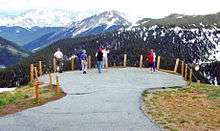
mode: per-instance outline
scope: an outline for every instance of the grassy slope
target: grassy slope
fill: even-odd
[[[143,94],[143,106],[142,108],[146,114],[152,118],[155,122],[159,124],[164,128],[168,130],[220,130],[220,86],[217,87],[209,85],[202,84],[202,85],[199,89],[195,84],[187,88],[170,89],[161,91],[150,92],[146,91]]]

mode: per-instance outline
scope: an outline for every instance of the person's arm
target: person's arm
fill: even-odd
[[[63,60],[64,56],[63,53],[61,51],[61,57]]]

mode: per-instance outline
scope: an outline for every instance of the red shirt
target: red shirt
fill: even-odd
[[[153,63],[153,53],[151,52],[150,51],[147,55],[147,59],[148,63]]]

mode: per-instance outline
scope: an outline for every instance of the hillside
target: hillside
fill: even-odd
[[[30,52],[27,51],[17,45],[16,44],[1,37],[0,38],[0,65],[7,66],[5,67],[11,66],[15,64],[19,61],[28,56],[29,56]]]
[[[136,27],[123,29],[110,33],[103,34],[94,36],[77,38],[73,39],[69,39],[61,40],[56,42],[52,45],[44,49],[37,53],[35,57],[43,59],[50,59],[53,53],[58,47],[62,49],[64,53],[69,57],[73,54],[75,49],[79,48],[83,48],[87,50],[88,54],[94,55],[98,47],[102,46],[107,48],[111,50],[109,61],[114,62],[119,64],[125,52],[130,57],[129,64],[134,66],[137,61],[138,56],[141,54],[145,54],[152,48],[156,49],[156,54],[160,55],[164,57],[174,59],[179,58],[186,61],[186,63],[196,63],[201,65],[200,75],[206,77],[209,82],[213,82],[216,76],[219,82],[220,80],[220,76],[215,73],[213,73],[209,67],[214,67],[207,63],[218,61],[220,60],[220,30],[216,27],[209,27],[205,28],[195,27],[190,29],[177,27],[173,28],[167,28],[160,26],[153,26],[148,28],[146,27]],[[219,64],[215,64],[214,63],[215,67]],[[47,53],[47,56],[43,55]]]
[[[45,46],[45,43],[44,42],[56,32],[50,32],[52,33],[48,33],[30,42],[24,45],[23,47],[28,50],[34,52],[38,50],[40,48]]]
[[[149,27],[146,25],[140,25],[138,26],[132,26],[113,31],[100,34],[71,38],[64,39],[57,41],[49,46],[43,49],[29,57],[20,63],[23,66],[27,67],[30,63],[34,63],[39,60],[46,61],[45,66],[52,69],[52,60],[53,54],[57,48],[61,48],[66,58],[72,56],[75,52],[75,50],[81,48],[86,49],[88,54],[92,56],[92,64],[95,65],[95,58],[94,60],[95,53],[99,47],[104,47],[111,50],[109,57],[109,62],[110,66],[114,64],[118,65],[122,65],[123,55],[124,53],[128,54],[128,66],[137,66],[140,54],[146,55],[151,48],[155,49],[157,55],[161,55],[164,59],[162,66],[168,69],[175,64],[175,59],[179,58],[189,64],[193,63],[201,65],[199,72],[195,72],[198,78],[207,83],[212,83],[217,78],[218,83],[220,83],[220,73],[218,69],[220,58],[220,30],[217,25],[207,26],[196,25],[192,26],[182,27],[174,25],[170,27],[155,25]],[[65,71],[68,67],[68,62],[65,62]],[[26,81],[22,78],[26,82],[28,77],[26,77]],[[147,66],[146,62],[144,66]]]
[[[64,29],[53,34],[49,36],[47,34],[38,40],[32,42],[26,45],[26,47],[33,45],[36,45],[31,49],[41,49],[47,46],[56,41],[67,38],[79,37],[93,35],[109,32],[114,31],[119,29],[130,25],[130,22],[129,22],[124,18],[121,16],[119,12],[115,11],[107,11],[84,19],[81,21],[72,22],[69,26]]]
[[[30,42],[31,42],[36,39],[49,33],[52,33],[57,32],[63,29],[63,27],[34,27],[27,29],[23,27],[17,26],[9,26],[11,27],[5,26],[0,26],[0,36],[8,40],[13,41],[13,42],[18,44],[18,45],[22,46]]]
[[[149,27],[155,25],[163,26],[168,27],[178,26],[186,28],[201,27],[210,27],[215,26],[220,27],[220,11],[219,13],[206,15],[188,15],[176,14],[172,14],[166,17],[159,19],[154,19],[146,18],[139,21],[137,23],[142,26]]]

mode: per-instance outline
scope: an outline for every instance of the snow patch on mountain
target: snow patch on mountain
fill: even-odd
[[[74,37],[85,32],[99,27],[102,28],[102,27],[104,28],[100,30],[107,30],[114,26],[123,26],[130,25],[130,24],[127,20],[120,16],[118,12],[114,11],[107,11],[97,15],[95,15],[83,20],[83,21],[76,23],[69,27],[68,30],[72,30],[72,37]]]
[[[69,26],[60,31],[55,33],[50,36],[49,36],[39,43],[33,44],[35,45],[39,45],[40,47],[35,46],[33,49],[37,50],[47,46],[52,43],[61,39],[77,37],[78,36],[85,36],[98,34],[106,32],[111,32],[111,31],[123,29],[123,27],[132,25],[131,24],[131,23],[121,16],[120,17],[120,13],[116,11],[107,11],[96,15],[94,15],[82,20],[83,21],[75,21],[70,24],[69,25]]]
[[[179,19],[183,18],[183,16],[178,16],[175,18]]]
[[[93,14],[93,12],[87,12],[89,11],[81,12],[73,12],[65,10],[57,9],[31,9],[33,10],[29,10],[19,15],[15,16],[7,16],[1,17],[0,22],[0,26],[18,26],[26,28],[31,28],[36,26],[41,27],[64,27],[68,25],[74,21],[79,21]]]

